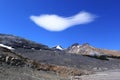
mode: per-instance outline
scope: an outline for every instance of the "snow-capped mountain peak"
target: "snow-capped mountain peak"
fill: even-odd
[[[56,49],[63,50],[63,49],[59,44],[58,46],[57,44]]]
[[[58,50],[63,50],[63,49],[60,45],[56,45],[58,46],[53,47],[53,49]]]

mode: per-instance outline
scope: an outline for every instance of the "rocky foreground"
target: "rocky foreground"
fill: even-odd
[[[118,51],[109,50],[99,49],[91,46],[87,44],[82,45],[76,44],[75,44],[71,46],[67,49],[63,49],[59,47],[60,50],[56,49],[55,47],[53,48],[49,48],[48,46],[40,44],[18,37],[12,35],[0,34],[0,80],[77,80],[119,80],[120,78],[119,74],[120,72],[120,52]]]

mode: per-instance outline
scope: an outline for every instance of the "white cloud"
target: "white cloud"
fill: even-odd
[[[52,15],[46,14],[38,16],[30,16],[30,19],[39,26],[47,30],[52,31],[61,31],[73,26],[77,25],[84,24],[94,21],[94,20],[96,16],[87,12],[82,11],[82,12],[79,13],[70,17],[63,17],[56,15]]]

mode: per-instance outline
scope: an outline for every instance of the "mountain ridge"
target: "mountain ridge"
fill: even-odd
[[[120,51],[114,50],[103,49],[97,48],[92,46],[87,43],[86,43],[82,45],[81,45],[77,43],[74,44],[69,47],[68,48],[66,51],[68,53],[76,54],[81,55],[90,56],[95,57],[93,56],[98,57],[102,57],[100,56],[108,57],[112,57],[116,58],[114,57],[119,58],[120,56]]]
[[[36,43],[35,41],[31,41],[20,37],[9,34],[0,34],[0,43],[8,46],[12,46],[14,48],[24,48],[28,49],[26,48],[31,49],[42,49],[40,48],[47,49],[51,49],[49,47],[40,43]]]

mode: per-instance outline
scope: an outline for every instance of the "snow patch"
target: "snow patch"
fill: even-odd
[[[15,49],[11,47],[3,44],[0,44],[0,46],[6,48],[10,50],[14,50]]]

